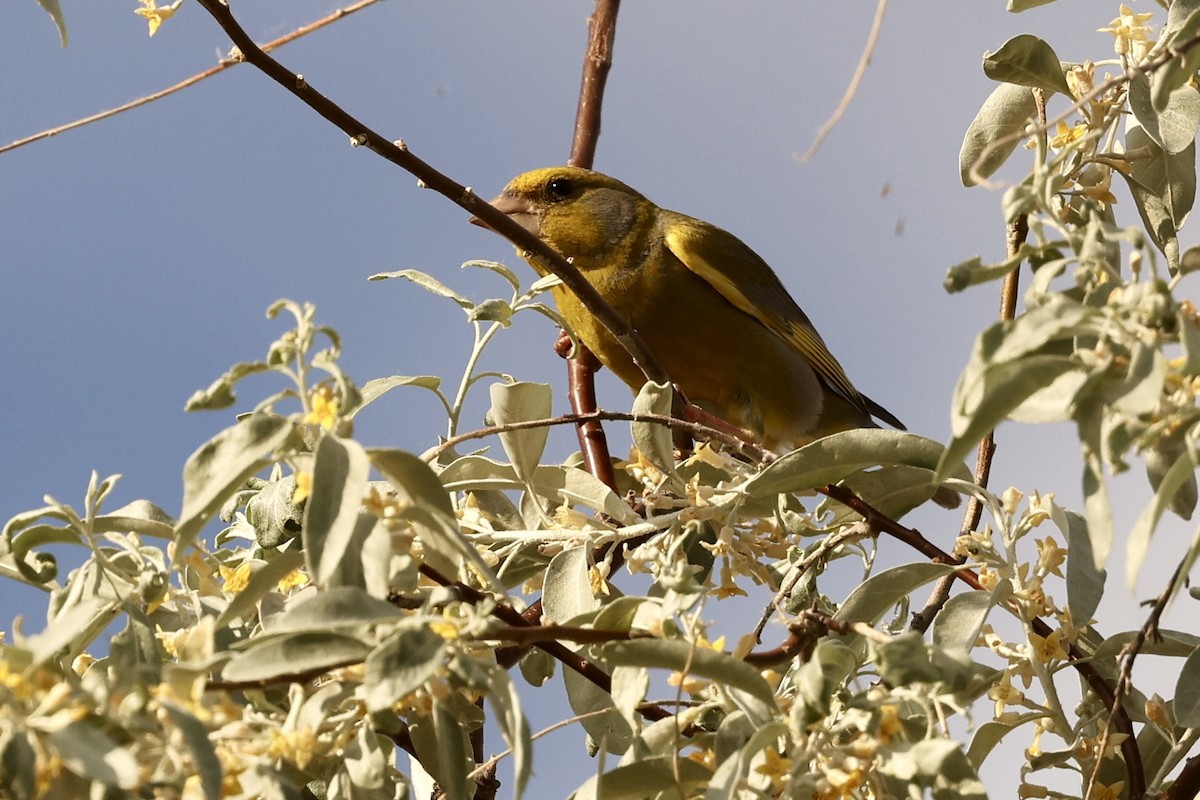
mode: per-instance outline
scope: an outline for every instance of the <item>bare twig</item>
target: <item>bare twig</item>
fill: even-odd
[[[598,0],[594,12],[588,20],[588,44],[583,63],[581,82],[569,165],[592,169],[601,126],[601,116],[604,91],[611,64],[620,0]],[[577,353],[568,363],[569,398],[573,412],[580,414],[596,411],[595,375],[601,365],[596,357],[580,342]],[[577,424],[576,431],[585,466],[588,471],[615,491],[617,484],[604,429],[597,420]],[[555,348],[561,353],[562,339]]]
[[[817,136],[806,152],[796,158],[801,162],[806,162],[816,155],[824,141],[838,123],[850,105],[857,92],[869,64],[879,36],[888,0],[878,0],[877,6],[869,34],[855,71],[839,104],[831,116],[822,127]]]
[[[1158,638],[1158,628],[1161,617],[1170,601],[1175,597],[1182,584],[1185,569],[1192,561],[1190,554],[1186,554],[1175,569],[1166,585],[1155,600],[1149,614],[1134,639],[1123,648],[1121,666],[1111,700],[1108,702],[1109,716],[1096,748],[1100,754],[1105,752],[1112,730],[1112,722],[1131,687],[1133,666],[1146,642],[1152,638]],[[1098,757],[1089,777],[1086,797],[1091,795],[1092,787],[1097,779],[1103,758]]]
[[[436,191],[476,217],[488,227],[510,241],[561,279],[563,283],[629,352],[648,379],[662,383],[670,383],[668,375],[646,346],[638,333],[606,302],[577,269],[535,235],[477,196],[470,188],[456,182],[410,152],[403,142],[393,143],[365,125],[308,84],[303,76],[290,71],[255,44],[221,0],[196,0],[231,37],[243,58],[349,136],[353,145],[365,147],[417,177],[419,186]]]
[[[113,108],[22,138],[0,147],[0,155],[16,148],[103,120],[161,99],[189,87],[240,63],[236,58],[223,58],[217,65],[192,76],[171,86]],[[261,50],[268,52],[305,36],[338,20],[374,4],[381,0],[360,0],[263,45]]]

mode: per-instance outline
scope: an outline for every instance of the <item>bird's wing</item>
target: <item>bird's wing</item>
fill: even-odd
[[[903,428],[899,420],[863,395],[854,387],[840,364],[830,352],[808,318],[792,298],[767,263],[738,238],[721,229],[700,220],[673,214],[663,231],[665,245],[688,269],[706,281],[734,306],[755,318],[807,360],[825,385],[852,405],[893,425]]]

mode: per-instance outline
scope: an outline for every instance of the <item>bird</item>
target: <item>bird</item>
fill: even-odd
[[[772,268],[742,240],[711,223],[660,207],[623,182],[596,171],[566,165],[535,169],[513,178],[491,204],[573,263],[606,301],[632,325],[678,387],[693,404],[748,433],[759,445],[782,453],[838,431],[879,426],[876,419],[902,431],[906,428],[896,416],[858,390]],[[636,394],[646,378],[622,344],[561,284],[552,290],[558,310],[581,342]],[[536,271],[545,276],[547,268],[517,248]]]

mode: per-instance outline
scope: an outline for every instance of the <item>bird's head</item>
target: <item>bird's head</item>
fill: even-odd
[[[640,227],[642,215],[653,214],[655,207],[639,193],[617,180],[597,172],[580,168],[562,166],[538,169],[516,176],[490,204],[567,257],[588,259],[620,245],[631,232]]]

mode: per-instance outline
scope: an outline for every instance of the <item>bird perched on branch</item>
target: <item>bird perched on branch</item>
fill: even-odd
[[[707,222],[659,207],[631,187],[601,173],[574,167],[548,167],[516,176],[492,204],[571,261],[607,301],[633,326],[689,400],[714,415],[751,433],[763,445],[774,450],[788,449],[841,430],[877,426],[873,417],[904,430],[898,418],[855,388],[810,321],[766,262],[737,237]],[[646,379],[627,351],[570,291],[561,286],[553,290],[559,310],[581,341],[635,393]],[[544,273],[535,259],[530,264]]]

